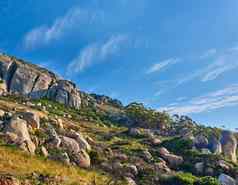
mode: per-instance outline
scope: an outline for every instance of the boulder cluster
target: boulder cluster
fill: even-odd
[[[88,152],[91,152],[91,147],[87,141],[81,133],[74,130],[65,130],[61,124],[62,120],[60,119],[49,119],[43,123],[39,115],[35,112],[24,112],[12,113],[1,111],[2,112],[0,117],[1,121],[1,136],[7,144],[13,144],[29,154],[33,155],[40,152],[43,156],[47,158],[61,161],[68,165],[73,164],[85,168],[89,168],[91,164],[90,158]],[[59,127],[54,127],[56,122]]]

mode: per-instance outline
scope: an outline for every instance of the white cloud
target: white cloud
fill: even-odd
[[[176,104],[178,103],[176,102],[175,106],[162,107],[158,110],[165,110],[169,112],[170,113],[182,114],[186,114],[197,113],[206,112],[222,108],[227,107],[238,105],[238,84],[234,84],[225,88],[224,89],[209,93],[203,96],[193,98],[191,100]]]
[[[211,57],[216,55],[217,54],[217,50],[213,48],[211,49],[210,49],[201,55],[200,58],[203,59]]]
[[[86,10],[83,10],[78,7],[76,8],[71,9],[63,16],[58,18],[54,21],[52,25],[43,25],[35,28],[28,32],[25,36],[23,42],[24,47],[27,49],[31,49],[39,47],[51,43],[51,42],[59,39],[67,33],[73,30],[73,28],[78,27],[85,22],[90,24],[99,19],[103,19],[103,12],[97,11],[90,12]]]
[[[238,50],[230,49],[229,49],[224,52],[225,53],[219,54],[217,54],[217,55],[212,63],[207,66],[192,72],[191,74],[187,75],[183,78],[177,80],[177,85],[175,86],[178,86],[185,83],[195,79],[196,78],[198,78],[201,82],[205,82],[214,80],[216,79],[225,73],[226,73],[237,68],[238,68]]]
[[[146,73],[149,74],[156,72],[158,72],[165,68],[166,67],[170,65],[172,65],[177,63],[181,60],[177,58],[171,58],[166,60],[165,60],[161,62],[157,63],[153,65],[148,69]]]
[[[121,49],[125,43],[128,39],[129,38],[125,35],[116,35],[103,42],[96,42],[92,44],[91,44],[82,50],[80,52],[78,56],[73,59],[70,63],[67,68],[67,75],[70,75],[81,72],[95,63],[102,62],[103,62],[110,57],[117,54]]]

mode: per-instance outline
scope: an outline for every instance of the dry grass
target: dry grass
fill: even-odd
[[[80,169],[75,167],[69,167],[59,163],[39,158],[34,156],[30,156],[24,153],[13,148],[6,147],[1,145],[0,150],[0,173],[6,173],[11,174],[15,176],[24,176],[36,172],[41,174],[45,174],[53,176],[60,176],[65,178],[65,185],[89,185],[94,184],[96,178],[96,185],[106,185],[111,178],[107,175],[97,171]]]

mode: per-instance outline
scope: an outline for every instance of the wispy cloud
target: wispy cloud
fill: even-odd
[[[162,107],[158,110],[164,110],[170,113],[182,114],[186,114],[197,113],[206,112],[222,108],[227,107],[238,105],[238,84],[234,84],[223,89],[213,92],[207,94],[203,96],[192,98],[191,100],[182,102],[175,102],[175,104],[170,106],[164,107]]]
[[[64,16],[58,18],[54,21],[52,25],[43,25],[35,28],[28,32],[25,36],[23,40],[23,44],[26,49],[31,49],[39,47],[51,43],[51,42],[59,39],[66,34],[72,30],[74,29],[72,28],[78,27],[82,24],[86,22],[89,24],[99,19],[103,19],[103,12],[97,11],[92,11],[82,10],[82,9],[78,7],[70,9]]]
[[[116,35],[103,42],[96,42],[91,44],[85,48],[80,51],[79,55],[74,58],[70,63],[67,68],[67,75],[70,76],[73,74],[82,72],[83,71],[87,68],[96,63],[103,62],[110,57],[119,53],[125,43],[128,39],[128,36],[124,35]]]
[[[153,73],[158,72],[167,67],[170,65],[172,65],[177,63],[181,60],[177,58],[171,58],[160,62],[153,65],[148,69],[146,73],[149,74]]]
[[[202,59],[203,59],[211,57],[216,55],[217,53],[217,49],[213,48],[208,50],[199,57]]]
[[[211,81],[216,79],[225,73],[226,73],[237,68],[238,68],[238,50],[232,49],[228,49],[224,52],[219,54],[216,54],[214,61],[210,64],[191,73],[192,74],[187,75],[183,78],[177,80],[177,86],[185,83],[195,79],[197,78],[198,79],[202,82],[204,82]]]

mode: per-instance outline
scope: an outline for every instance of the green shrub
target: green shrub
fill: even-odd
[[[213,177],[207,176],[209,177],[203,177],[198,180],[195,184],[196,185],[219,185],[219,183],[217,179]]]
[[[174,153],[180,154],[184,154],[187,151],[191,149],[192,149],[193,144],[191,140],[186,140],[178,138],[174,138],[163,142],[162,145],[170,151]]]
[[[194,183],[195,183],[197,179],[198,178],[189,173],[179,173],[167,179],[166,182],[162,183],[164,184],[179,185],[194,185]]]

